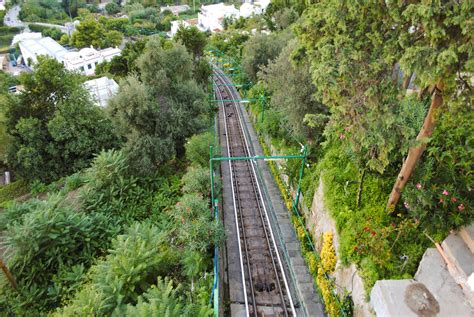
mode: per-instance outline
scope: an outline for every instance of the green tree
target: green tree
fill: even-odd
[[[181,44],[171,42],[171,46],[165,49],[159,39],[155,37],[149,40],[145,52],[138,60],[138,65],[141,76],[139,81],[138,77],[130,76],[123,81],[120,93],[110,101],[110,110],[112,115],[127,139],[126,151],[134,165],[143,172],[149,172],[150,168],[155,168],[161,163],[172,158],[176,153],[181,157],[184,153],[184,144],[186,138],[202,129],[203,123],[205,94],[203,90],[193,78],[194,65],[192,57]]]
[[[123,34],[118,31],[113,30],[106,32],[103,36],[103,40],[101,44],[101,47],[115,47],[119,46],[122,42],[123,38]]]
[[[88,16],[76,27],[76,31],[72,35],[71,43],[76,47],[80,48],[92,46],[95,47],[102,47],[103,42],[102,39],[105,31],[102,25],[98,22],[92,16]]]
[[[302,46],[293,56],[297,60],[309,56],[313,81],[317,89],[315,96],[330,108],[331,118],[326,130],[328,136],[342,143],[359,168],[363,169],[367,167],[382,173],[389,164],[391,159],[400,158],[400,149],[409,136],[402,135],[400,128],[395,124],[400,101],[397,97],[400,89],[392,79],[392,70],[401,53],[398,39],[400,34],[400,28],[394,28],[389,9],[384,5],[355,2],[344,3],[334,0],[316,3],[309,7],[296,30]]]
[[[7,120],[9,131],[14,141],[8,157],[8,164],[24,177],[29,180],[36,179],[46,182],[57,179],[62,176],[70,174],[87,166],[94,155],[104,148],[108,149],[119,144],[111,123],[102,110],[93,104],[88,93],[79,81],[78,75],[65,70],[63,65],[53,59],[45,58],[40,58],[34,72],[25,78],[25,91],[16,99],[11,99],[8,105]]]
[[[265,84],[267,91],[271,93],[271,97],[270,106],[278,110],[282,115],[285,128],[290,131],[294,137],[299,138],[303,137],[308,138],[315,143],[319,141],[329,114],[327,108],[315,99],[316,88],[312,82],[309,64],[306,59],[297,64],[291,62],[291,56],[294,48],[297,44],[297,40],[295,39],[288,43],[279,56],[267,66],[263,68],[259,76]],[[319,123],[314,122],[316,118],[320,119]]]
[[[266,66],[271,60],[275,59],[293,36],[291,32],[286,31],[279,33],[273,33],[269,35],[262,34],[260,33],[250,38],[246,43],[243,50],[242,63],[242,68],[251,81],[257,82],[257,74],[261,67]]]
[[[111,3],[107,3],[105,7],[106,12],[110,15],[113,15],[119,13],[121,10],[120,6],[116,3],[114,2],[109,2]]]
[[[201,32],[197,27],[194,26],[190,27],[180,27],[174,37],[175,40],[182,43],[190,53],[194,55],[196,58],[200,58],[203,54],[204,47],[206,46],[207,42],[206,33]]]

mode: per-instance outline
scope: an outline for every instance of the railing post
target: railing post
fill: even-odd
[[[301,193],[301,184],[304,173],[304,169],[306,161],[307,153],[307,145],[305,145],[303,149],[303,156],[302,163],[299,174],[298,186],[297,187],[297,192],[296,196],[294,200],[293,209],[298,208],[300,195]]]

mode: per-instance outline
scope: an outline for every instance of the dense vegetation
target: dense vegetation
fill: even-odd
[[[63,65],[52,59],[40,58],[34,72],[19,77],[26,90],[15,96],[5,91],[15,80],[7,76],[2,77],[2,115],[1,136],[10,140],[4,162],[21,180],[0,188],[0,230],[4,236],[5,260],[18,285],[14,290],[2,275],[0,310],[7,315],[124,315],[162,312],[170,315],[207,316],[212,313],[209,303],[213,284],[212,259],[214,248],[224,237],[220,222],[214,220],[209,205],[210,192],[208,162],[201,154],[206,153],[214,138],[208,133],[199,134],[209,128],[214,111],[207,107],[205,89],[211,69],[201,57],[206,38],[198,35],[194,41],[183,34],[178,41],[165,41],[157,37],[130,43],[122,56],[126,61],[119,92],[105,110],[94,105],[82,85],[83,77],[65,70]],[[28,187],[31,192],[19,202],[12,199],[28,193]],[[197,44],[200,49],[190,50]]]
[[[36,26],[37,30],[66,44],[101,47],[115,46],[128,39],[121,55],[98,66],[97,75],[110,75],[120,82],[120,90],[105,110],[95,107],[83,87],[84,78],[68,71],[53,59],[40,59],[33,73],[14,78],[0,72],[0,171],[12,168],[18,181],[0,189],[0,230],[5,237],[6,261],[19,285],[15,291],[1,278],[0,311],[13,315],[103,316],[108,315],[210,315],[212,249],[224,237],[221,225],[212,219],[209,203],[208,150],[215,137],[208,132],[215,110],[207,105],[206,88],[211,69],[204,56],[207,47],[224,53],[217,59],[242,87],[242,94],[254,101],[248,106],[266,153],[295,154],[307,143],[310,149],[302,187],[306,205],[310,207],[314,193],[322,179],[325,203],[336,224],[339,246],[336,260],[331,234],[307,239],[304,223],[292,215],[307,263],[332,316],[351,309],[328,277],[335,271],[337,258],[343,266],[355,262],[368,290],[377,279],[412,277],[425,250],[433,244],[427,236],[441,242],[449,231],[473,222],[473,104],[472,83],[474,46],[472,24],[474,5],[468,1],[457,3],[371,3],[330,1],[272,1],[265,15],[225,20],[226,31],[211,35],[198,32],[196,28],[181,29],[172,41],[153,34],[168,31],[173,19],[195,16],[195,11],[176,17],[155,7],[167,1],[132,1],[121,7],[115,2],[104,8],[109,16],[98,16],[99,7],[79,1],[51,2],[41,0],[22,3],[22,18],[29,21],[65,22],[69,15],[82,21],[71,38],[48,28]],[[280,171],[273,161],[270,165],[290,209],[292,202],[289,187],[296,185],[299,161],[288,161]],[[8,86],[21,83],[26,90],[18,95],[7,94]],[[279,171],[289,175],[289,183],[284,185]],[[313,252],[313,244],[319,247],[320,256]]]
[[[254,83],[247,95],[260,101],[250,104],[249,109],[255,117],[257,130],[280,153],[293,154],[300,150],[300,143],[310,144],[310,167],[302,181],[306,205],[310,205],[321,176],[323,181],[326,204],[336,222],[340,242],[339,257],[343,264],[357,263],[369,291],[376,279],[408,277],[415,273],[422,254],[431,243],[427,235],[441,242],[451,230],[474,221],[473,202],[472,147],[473,97],[470,77],[473,72],[472,27],[468,21],[474,12],[473,4],[414,4],[342,2],[334,0],[311,3],[274,1],[256,29],[274,30],[271,35],[261,34],[246,39],[237,29],[247,30],[249,22],[255,28],[255,21],[238,21],[229,26],[228,32],[211,37],[210,44],[234,59],[233,70],[242,66],[243,73],[233,75],[243,84]],[[289,161],[283,170],[290,176],[290,185],[296,181],[296,168]],[[402,193],[399,199],[393,193]],[[314,237],[318,245],[320,237]]]

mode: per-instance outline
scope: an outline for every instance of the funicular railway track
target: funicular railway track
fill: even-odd
[[[237,230],[237,238],[239,246],[240,265],[243,285],[245,311],[247,316],[296,316],[294,304],[271,225],[256,172],[255,160],[229,160],[229,165],[234,213]],[[215,96],[220,100],[231,100],[220,102],[220,109],[223,113],[225,133],[227,148],[225,154],[230,157],[249,157],[255,155],[251,151],[248,140],[243,130],[243,125],[239,102],[240,96],[231,83],[219,69],[214,69]]]

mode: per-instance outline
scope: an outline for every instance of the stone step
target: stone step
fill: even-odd
[[[473,312],[460,286],[455,281],[448,270],[447,265],[436,248],[428,248],[425,252],[419,265],[418,270],[415,275],[416,282],[417,281],[424,284],[433,295],[439,304],[440,311],[438,316],[472,316]]]
[[[471,224],[470,226],[464,227],[460,230],[459,234],[466,244],[472,253],[474,253],[474,224]]]
[[[461,276],[462,282],[466,283],[468,278],[474,271],[474,253],[469,249],[467,245],[464,241],[459,234],[451,233],[442,243],[442,247],[450,261],[452,262]]]

